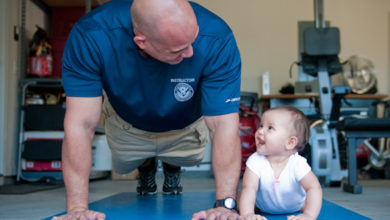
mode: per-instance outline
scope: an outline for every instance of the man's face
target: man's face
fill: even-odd
[[[176,39],[170,38],[160,42],[160,41],[150,39],[145,41],[145,46],[143,51],[155,59],[159,60],[159,61],[173,65],[178,64],[185,58],[189,58],[193,56],[193,49],[192,44],[196,39],[198,35],[199,30],[198,26],[195,31],[186,36],[178,36]]]

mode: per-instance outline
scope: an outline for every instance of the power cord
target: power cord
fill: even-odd
[[[292,67],[296,64],[298,66],[302,64],[301,62],[295,61],[290,65],[289,71],[290,79],[292,78]]]

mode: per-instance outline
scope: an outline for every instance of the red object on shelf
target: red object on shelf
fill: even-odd
[[[23,158],[22,163],[22,169],[28,171],[61,171],[62,169],[62,162],[58,160],[46,161],[42,161],[24,160]]]
[[[28,58],[28,74],[36,75],[41,76],[51,76],[53,72],[52,67],[52,63],[53,59],[51,55],[50,54],[46,56],[32,56]]]

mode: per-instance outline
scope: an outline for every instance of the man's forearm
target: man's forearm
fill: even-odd
[[[213,141],[213,167],[216,185],[216,199],[222,199],[228,197],[232,197],[236,198],[237,187],[239,179],[241,163],[241,151],[239,137],[237,131],[237,135],[234,135],[227,138],[225,135],[221,135],[215,134]]]
[[[84,132],[78,133],[74,131],[73,132],[65,135],[63,146],[63,154],[62,158],[63,164],[63,175],[66,188],[67,206],[67,210],[68,212],[75,209],[83,208],[88,209],[88,186],[92,160],[91,149],[91,145],[93,134],[87,134],[88,132]]]
[[[97,97],[67,97],[66,102],[66,112],[64,122],[64,127],[65,135],[62,149],[63,175],[66,189],[67,201],[67,211],[85,209],[88,207],[88,188],[89,178],[92,162],[91,146],[97,124],[98,124],[101,115],[102,107],[102,96]]]

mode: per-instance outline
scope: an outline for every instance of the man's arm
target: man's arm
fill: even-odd
[[[239,125],[239,120],[238,113],[234,113],[230,114],[217,116],[206,116],[205,121],[210,131],[213,145],[212,162],[216,185],[216,199],[223,199],[227,197],[231,197],[236,198],[237,188],[240,173],[241,161],[241,153],[240,140],[238,131]]]
[[[231,197],[236,198],[236,192],[240,174],[241,160],[241,151],[239,133],[238,135],[239,120],[238,113],[231,113],[231,114],[216,116],[204,116],[206,124],[209,129],[213,144],[212,162],[216,185],[216,199],[223,199],[227,197]],[[228,219],[238,219],[238,214],[222,207],[218,207],[218,208],[200,211],[193,214],[192,218],[193,220],[208,219],[212,220],[221,218]]]
[[[68,215],[74,212],[82,212],[88,210],[88,189],[89,177],[92,163],[91,146],[95,131],[97,125],[101,115],[102,105],[102,97],[85,98],[67,97],[66,104],[66,112],[64,122],[65,137],[64,138],[62,150],[63,175],[66,188],[67,206]],[[88,216],[92,215],[97,217],[95,212],[87,212],[83,214]]]

